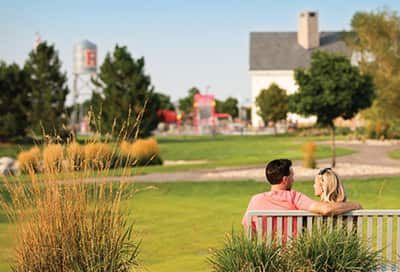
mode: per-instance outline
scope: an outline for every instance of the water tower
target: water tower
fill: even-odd
[[[94,87],[91,84],[91,78],[96,77],[97,75],[97,46],[93,43],[87,40],[84,40],[74,45],[73,75],[73,103],[74,109],[71,118],[71,123],[75,131],[79,129],[78,122],[82,119],[83,113],[81,109],[79,112],[79,107],[78,100],[81,95],[86,94],[90,94]]]

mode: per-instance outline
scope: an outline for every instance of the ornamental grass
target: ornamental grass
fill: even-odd
[[[82,169],[83,165],[84,155],[84,147],[82,146],[78,143],[74,141],[70,143],[69,143],[66,148],[66,152],[67,166],[68,164],[69,171],[73,171]]]
[[[43,171],[38,174],[38,162],[41,157],[40,148],[36,147],[27,152],[20,153],[18,158],[20,162],[30,174],[30,181],[9,181],[4,177],[0,201],[2,208],[16,227],[16,242],[13,260],[11,266],[12,271],[20,272],[25,271],[37,272],[104,271],[116,271],[121,272],[134,271],[139,265],[138,258],[140,242],[133,231],[134,224],[127,220],[128,211],[123,208],[123,201],[127,196],[131,196],[130,191],[122,176],[119,182],[106,182],[110,167],[120,167],[115,163],[121,161],[115,158],[115,145],[89,140],[85,147],[73,142],[63,145],[50,145],[43,147]],[[92,175],[93,170],[97,170],[96,177],[89,180],[83,179]],[[64,171],[59,171],[62,163],[66,163],[69,167],[64,167]]]
[[[274,271],[279,272],[288,271],[285,261],[286,261],[280,245],[269,243],[271,244],[260,243],[255,240],[249,240],[243,233],[232,233],[226,236],[222,249],[212,250],[211,255],[208,259],[208,262],[211,266],[213,272],[230,272],[234,271],[243,272],[265,272]]]
[[[137,139],[132,143],[126,142],[128,141],[123,141],[120,146],[121,153],[125,158],[125,159],[129,165],[152,165],[163,164],[160,155],[160,148],[155,138],[148,138],[146,139]]]
[[[377,251],[369,250],[366,244],[359,237],[355,231],[349,231],[344,228],[335,228],[331,231],[328,227],[314,228],[312,233],[306,232],[301,235],[291,243],[287,250],[287,260],[292,271],[316,271],[327,272],[376,271],[380,265]]]
[[[17,159],[19,163],[19,170],[23,173],[33,173],[37,172],[42,169],[41,168],[40,162],[41,158],[41,153],[39,147],[36,146],[26,151],[22,151],[18,154]]]
[[[64,153],[63,146],[59,144],[49,144],[43,148],[42,154],[43,162],[43,167],[44,171],[49,173],[56,172],[60,172],[62,169],[62,165],[64,158]]]
[[[323,226],[320,228],[313,228],[313,232],[304,232],[286,246],[282,246],[276,241],[271,242],[252,240],[247,239],[243,234],[233,234],[228,236],[225,243],[221,249],[213,250],[208,261],[211,267],[214,272],[242,271],[255,272],[275,271],[312,272],[367,272],[376,271],[382,265],[378,257],[378,251],[370,250],[362,239],[353,231],[349,231],[344,228],[336,228],[332,229]]]
[[[303,145],[303,159],[304,167],[313,169],[316,168],[316,157],[315,159],[316,146],[315,142],[308,142]]]

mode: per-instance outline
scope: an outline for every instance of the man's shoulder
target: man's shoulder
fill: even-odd
[[[265,197],[266,194],[270,192],[263,192],[261,193],[256,194],[251,197],[253,199],[262,198],[260,197]]]

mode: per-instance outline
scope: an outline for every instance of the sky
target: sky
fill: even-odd
[[[0,60],[10,63],[14,62],[23,65],[34,45],[35,33],[40,33],[41,39],[54,45],[63,64],[62,71],[67,73],[69,87],[72,92],[73,48],[76,43],[86,39],[96,44],[98,48],[98,66],[102,63],[106,54],[113,51],[116,44],[126,46],[134,58],[144,57],[146,64],[145,68],[156,91],[169,95],[173,102],[187,95],[189,89],[194,86],[198,87],[202,93],[214,94],[216,98],[224,100],[228,97],[236,97],[241,105],[250,103],[251,93],[251,86],[249,70],[249,33],[255,31],[296,31],[298,13],[305,10],[319,12],[319,31],[350,30],[351,17],[358,11],[374,11],[385,8],[399,12],[400,8],[400,1],[346,0],[325,1],[319,0],[282,0],[278,1],[260,0],[201,0],[196,1],[184,0],[144,0],[82,1],[40,0],[34,1],[8,0],[0,0]],[[83,89],[77,101],[82,101],[91,96]],[[72,93],[67,98],[67,105],[72,103]]]

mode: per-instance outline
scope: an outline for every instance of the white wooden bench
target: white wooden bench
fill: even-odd
[[[262,241],[264,237],[267,241],[271,241],[273,235],[277,242],[282,243],[283,240],[288,240],[292,239],[294,233],[300,233],[304,231],[312,232],[313,228],[326,224],[329,227],[344,226],[350,230],[356,228],[357,234],[367,243],[369,248],[380,251],[380,257],[382,261],[393,264],[382,268],[383,271],[400,271],[400,210],[360,210],[354,211],[338,216],[323,216],[303,211],[295,210],[265,210],[261,211],[248,211],[247,216],[247,234],[250,240],[256,235],[258,241]],[[297,221],[296,231],[292,229],[292,224],[295,217]],[[286,237],[284,237],[283,231],[284,227],[282,222],[286,221]],[[256,221],[254,231],[254,225],[252,226],[252,219]],[[275,230],[273,233],[273,226]]]

